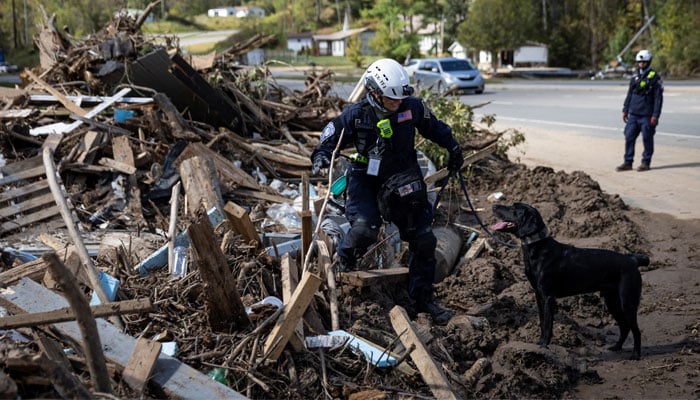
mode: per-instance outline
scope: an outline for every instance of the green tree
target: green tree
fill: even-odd
[[[531,0],[474,0],[470,8],[467,18],[460,26],[458,37],[459,41],[466,47],[478,50],[489,50],[493,56],[492,61],[492,68],[497,68],[496,60],[501,50],[513,50],[526,42],[535,31],[535,15]]]
[[[362,53],[362,42],[360,36],[355,36],[350,38],[346,50],[346,56],[355,66],[359,68],[364,66],[364,57]]]
[[[683,77],[700,74],[700,38],[697,27],[700,22],[700,2],[684,0],[667,0],[658,10],[657,18],[659,29],[655,30],[655,37],[659,42],[652,47],[654,55],[654,67],[671,75]]]
[[[379,0],[373,8],[362,13],[363,17],[369,20],[374,20],[374,25],[376,26],[375,37],[370,40],[369,44],[370,48],[382,56],[392,58],[401,62],[410,54],[418,54],[418,42],[416,34],[405,32],[406,23],[401,17],[407,9],[405,1],[389,0]]]

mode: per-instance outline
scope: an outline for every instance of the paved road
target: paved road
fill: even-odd
[[[656,143],[651,172],[615,172],[614,167],[622,162],[624,142],[621,110],[626,92],[626,83],[622,81],[597,81],[591,82],[571,81],[509,81],[502,84],[487,85],[487,91],[482,95],[461,96],[463,102],[472,105],[491,103],[474,111],[489,114],[496,114],[496,129],[517,129],[525,134],[526,142],[524,146],[510,152],[509,156],[531,166],[542,165],[569,172],[582,170],[598,182],[603,190],[611,194],[619,194],[628,205],[656,212],[666,213],[682,219],[700,219],[700,209],[696,206],[700,197],[700,82],[666,82],[664,107],[655,139]],[[637,143],[635,164],[639,163],[642,146],[640,137]]]

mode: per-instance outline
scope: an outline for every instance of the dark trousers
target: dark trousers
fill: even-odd
[[[409,266],[409,282],[408,293],[410,298],[415,298],[418,293],[427,290],[431,290],[434,279],[436,262],[435,256],[436,240],[431,228],[433,213],[426,196],[423,202],[407,204],[392,204],[392,214],[396,216],[390,221],[396,225],[402,240],[408,242],[413,257]],[[377,198],[380,187],[375,177],[367,176],[363,169],[348,171],[347,182],[346,217],[352,226],[336,252],[343,258],[354,261],[366,252],[368,248],[376,242],[378,230],[383,221],[379,209]]]
[[[625,138],[625,147],[624,162],[627,164],[632,164],[634,159],[635,147],[636,140],[640,133],[642,134],[642,138],[644,150],[642,154],[642,163],[645,164],[650,165],[652,156],[654,151],[654,142],[655,126],[652,126],[649,116],[629,114],[624,132]]]

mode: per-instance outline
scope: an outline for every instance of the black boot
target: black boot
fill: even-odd
[[[433,296],[432,288],[426,288],[419,293],[416,298],[416,311],[430,314],[433,320],[433,322],[439,325],[444,325],[453,317],[453,313],[450,311],[442,308],[435,303]]]

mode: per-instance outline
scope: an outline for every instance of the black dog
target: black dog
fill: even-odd
[[[620,331],[619,341],[608,349],[619,352],[631,329],[633,335],[634,345],[632,359],[639,359],[641,355],[641,336],[637,321],[637,311],[640,303],[642,279],[638,267],[649,265],[649,257],[639,254],[622,254],[611,250],[578,248],[558,242],[551,237],[541,216],[535,208],[525,203],[516,203],[511,206],[493,205],[493,213],[503,221],[493,225],[491,230],[511,233],[517,236],[521,241],[526,275],[536,294],[540,323],[541,334],[539,344],[545,347],[551,342],[554,316],[556,309],[556,298],[599,291],[604,299],[608,309],[618,324]]]

